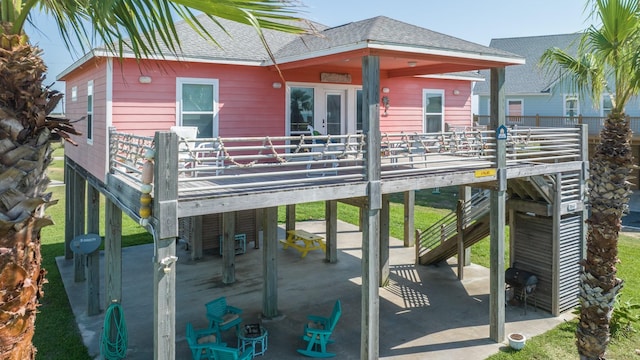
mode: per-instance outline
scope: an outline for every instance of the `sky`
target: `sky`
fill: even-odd
[[[488,46],[492,38],[501,38],[570,33],[581,31],[587,28],[592,21],[585,9],[586,0],[438,0],[299,0],[302,5],[300,16],[330,26],[334,26],[382,15],[445,34]],[[29,26],[25,29],[32,42],[43,49],[45,64],[49,67],[46,84],[51,84],[60,73],[83,55],[66,50],[53,21],[45,15],[35,14],[32,20],[36,27]],[[56,82],[53,89],[64,90],[64,83]]]

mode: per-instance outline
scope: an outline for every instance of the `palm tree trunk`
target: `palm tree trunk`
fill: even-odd
[[[623,284],[622,280],[617,278],[618,246],[618,236],[621,229],[621,219],[627,208],[632,185],[628,182],[633,166],[633,158],[630,145],[631,132],[628,120],[623,113],[612,113],[608,117],[600,135],[600,140],[590,164],[589,197],[591,208],[591,214],[588,220],[587,257],[582,261],[583,269],[581,276],[579,300],[581,306],[579,323],[576,331],[578,351],[581,359],[604,359],[607,346],[610,340],[609,324],[616,296]]]
[[[60,95],[50,91],[42,86],[46,69],[40,57],[40,50],[29,45],[23,36],[0,36],[0,359],[35,359],[36,350],[32,343],[38,300],[43,294],[42,286],[45,281],[45,270],[41,268],[40,228],[53,223],[44,213],[45,208],[51,204],[50,195],[45,193],[49,180],[45,172],[51,160],[50,140],[56,136],[60,123],[52,124],[47,115],[60,99]]]

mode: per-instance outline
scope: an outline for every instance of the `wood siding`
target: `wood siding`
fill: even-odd
[[[220,238],[223,234],[222,227],[222,214],[209,214],[203,216],[202,229],[203,250],[213,250],[214,254],[219,254],[220,242]],[[250,242],[254,247],[259,237],[256,230],[258,219],[256,210],[237,211],[235,220],[236,228],[235,234],[246,234],[247,249]],[[185,230],[189,226],[190,218],[182,218],[180,221],[180,237],[191,243]]]
[[[73,77],[65,78],[66,84],[66,116],[74,121],[84,118],[73,125],[84,135],[72,138],[79,146],[65,145],[65,154],[89,172],[99,178],[104,180],[107,169],[107,149],[108,145],[107,124],[107,107],[106,103],[107,89],[107,63],[105,59],[90,62],[76,70]],[[87,82],[93,79],[93,140],[91,144],[87,142]],[[73,86],[77,87],[77,97],[74,101],[71,97]]]

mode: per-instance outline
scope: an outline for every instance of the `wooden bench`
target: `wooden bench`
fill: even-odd
[[[292,247],[301,252],[301,257],[305,257],[309,251],[319,249],[326,251],[326,246],[323,240],[324,238],[315,234],[302,230],[289,230],[287,233],[287,240],[279,240],[283,245],[283,249],[287,249],[288,247]]]

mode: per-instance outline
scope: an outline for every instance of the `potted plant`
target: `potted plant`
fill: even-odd
[[[523,334],[519,333],[512,333],[508,335],[509,346],[515,350],[521,350],[524,346],[526,341],[526,337]]]

